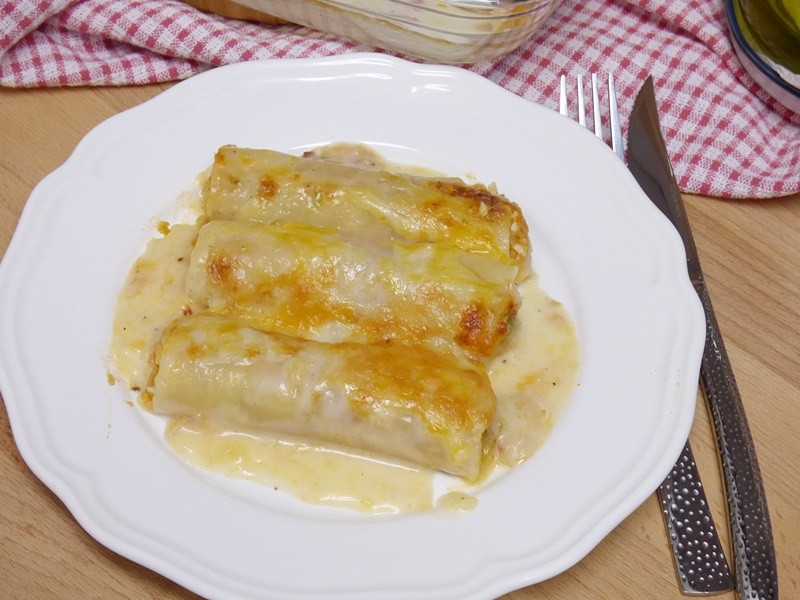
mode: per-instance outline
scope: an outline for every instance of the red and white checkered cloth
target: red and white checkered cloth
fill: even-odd
[[[732,51],[721,0],[565,0],[540,32],[514,52],[490,64],[478,64],[467,67],[527,99],[555,108],[559,75],[614,72],[621,103],[621,120],[627,123],[635,93],[649,73],[654,76],[662,124],[676,176],[683,191],[728,198],[774,197],[800,192],[800,117],[768,97],[743,70]],[[205,14],[177,0],[12,0],[0,2],[0,85],[17,87],[140,84],[183,79],[213,67],[241,61],[269,58],[318,57],[374,49],[297,26],[266,26]]]

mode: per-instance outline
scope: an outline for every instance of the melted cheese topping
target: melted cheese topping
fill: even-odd
[[[398,240],[384,247],[361,240],[349,240],[333,230],[299,224],[269,225],[248,222],[212,221],[201,229],[188,272],[187,285],[190,298],[216,314],[234,314],[266,329],[324,342],[338,342],[427,344],[448,353],[461,352],[473,357],[491,356],[508,331],[508,321],[517,311],[516,268],[485,256],[466,253],[446,244],[405,243]]]
[[[167,329],[160,345],[158,373],[154,381],[153,409],[157,414],[175,417],[195,415],[233,429],[274,434],[288,434],[382,454],[473,479],[480,473],[484,434],[492,424],[496,401],[486,370],[446,354],[412,346],[349,343],[329,344],[268,332],[245,325],[234,319],[204,313],[178,319]]]
[[[518,267],[518,279],[522,281],[529,273],[529,245],[527,225],[517,205],[483,185],[466,183],[456,178],[430,178],[382,170],[360,168],[329,160],[293,156],[274,151],[223,146],[218,151],[203,191],[207,214],[211,219],[255,221],[265,223],[301,222],[316,226],[334,227],[345,234],[357,237],[369,236],[374,242],[395,237],[416,242],[444,242],[467,251],[485,254]]]

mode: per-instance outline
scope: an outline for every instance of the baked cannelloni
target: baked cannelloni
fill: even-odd
[[[397,345],[329,344],[264,332],[228,318],[203,314],[181,318],[173,323],[162,338],[153,398],[153,412],[174,417],[198,416],[223,429],[296,436],[336,444],[437,469],[473,480],[478,476],[483,450],[483,439],[493,420],[496,399],[485,371],[447,355],[422,348]]]
[[[436,471],[443,471],[478,486],[497,467],[513,467],[531,455],[547,437],[576,384],[578,359],[577,337],[563,306],[549,299],[532,276],[527,226],[519,207],[489,187],[450,178],[399,172],[368,146],[343,143],[322,147],[297,157],[274,151],[222,146],[203,176],[201,193],[182,196],[176,224],[159,221],[156,235],[132,267],[117,301],[110,354],[117,370],[108,376],[138,393],[143,409],[168,418],[164,437],[177,454],[202,469],[259,482],[309,502],[375,512],[431,509]],[[436,501],[439,508],[450,502],[446,493]]]
[[[472,358],[489,357],[509,331],[509,321],[516,312],[519,298],[514,279],[516,268],[484,255],[467,253],[445,244],[396,241],[380,246],[361,240],[347,239],[335,230],[300,224],[267,225],[253,222],[212,221],[201,228],[190,262],[186,283],[189,296],[193,303],[214,313],[238,316],[266,330],[326,342],[339,342],[425,344],[442,351],[463,353]]]
[[[518,280],[524,279],[529,271],[529,245],[527,225],[518,206],[482,185],[468,185],[459,179],[424,177],[344,164],[313,157],[297,157],[274,151],[223,146],[218,150],[203,193],[207,216],[213,220],[250,220],[268,223],[283,222],[302,222],[313,225],[334,227],[346,235],[381,240],[394,237],[416,242],[445,242],[467,251],[485,254],[518,267]]]

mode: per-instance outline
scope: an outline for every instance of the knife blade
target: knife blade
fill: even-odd
[[[733,372],[714,313],[682,198],[671,168],[667,151],[661,132],[652,77],[648,77],[635,100],[630,119],[627,144],[629,169],[647,195],[674,225],[681,237],[686,251],[689,276],[703,306],[706,318],[706,341],[700,369],[701,386],[712,414],[725,485],[737,592],[742,600],[778,600],[778,585],[774,545],[766,498],[753,440]]]

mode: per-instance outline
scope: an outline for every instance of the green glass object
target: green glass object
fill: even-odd
[[[800,0],[738,0],[734,7],[743,34],[752,47],[757,51],[794,72],[800,74]]]

